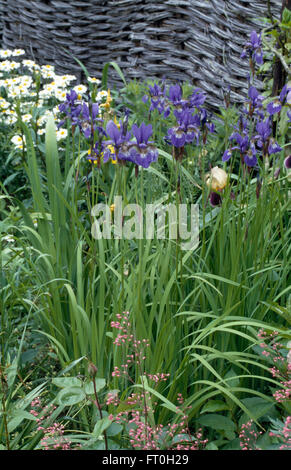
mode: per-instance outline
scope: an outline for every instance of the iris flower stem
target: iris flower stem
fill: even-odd
[[[142,298],[141,294],[142,284],[142,268],[143,264],[142,262],[143,250],[143,246],[142,239],[139,239],[139,265],[138,286],[138,310],[139,314],[141,313],[142,305]],[[144,195],[144,180],[143,182],[144,177],[143,170],[143,166],[141,169],[141,203],[144,207],[145,206]]]
[[[78,152],[77,169],[75,179],[75,208],[77,208],[77,196],[78,198],[77,191],[77,185],[79,177],[80,165],[80,153],[81,139],[81,135],[79,134],[78,148]]]
[[[204,157],[203,146],[200,146],[199,151],[199,152],[201,156],[201,171],[202,191],[202,216],[203,220],[202,233],[202,238],[201,257],[202,261],[204,258],[206,247],[206,228],[205,224],[206,220],[206,210],[205,189],[205,183],[204,185],[205,180],[204,161]]]

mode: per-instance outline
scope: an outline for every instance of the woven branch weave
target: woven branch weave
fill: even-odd
[[[114,61],[118,63],[127,80],[134,78],[166,78],[172,81],[179,80],[187,81],[207,91],[210,105],[216,107],[222,104],[222,86],[231,85],[231,100],[241,101],[245,95],[247,86],[248,63],[240,59],[242,48],[251,30],[260,30],[259,17],[267,16],[267,0],[250,1],[243,0],[239,2],[218,0],[201,1],[197,0],[105,0],[0,0],[0,16],[2,11],[3,33],[2,48],[24,48],[29,56],[41,64],[54,64],[58,72],[75,74],[81,79],[80,67],[63,48],[83,62],[90,74],[100,78],[103,66],[107,62]],[[271,10],[274,17],[279,17],[282,0],[270,0]],[[119,84],[119,77],[113,73],[111,77],[111,84]]]

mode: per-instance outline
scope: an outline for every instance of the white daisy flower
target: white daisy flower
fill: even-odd
[[[38,66],[34,61],[27,59],[26,60],[22,60],[22,64],[27,67],[38,67]]]
[[[100,101],[104,98],[107,98],[107,91],[103,90],[99,92],[98,92],[96,97],[96,101]]]
[[[18,56],[25,55],[25,51],[22,49],[16,49],[12,51],[12,56]]]
[[[7,61],[2,61],[0,64],[0,70],[5,71],[10,71],[10,61],[6,60]]]
[[[86,93],[87,89],[87,87],[81,84],[78,85],[73,88],[76,92],[76,93],[81,95],[85,93]]]
[[[66,99],[66,97],[67,91],[62,89],[56,89],[55,93],[55,97],[60,101],[65,101]]]
[[[56,132],[57,140],[58,141],[66,138],[68,133],[67,130],[68,129],[61,128]]]
[[[26,115],[25,113],[22,117],[22,121],[26,123],[31,121],[32,117],[32,115],[28,113]]]
[[[47,72],[43,72],[42,76],[45,78],[48,78],[55,79],[55,73],[52,71],[45,71]]]
[[[53,71],[55,70],[54,66],[47,64],[43,66],[41,66],[41,71]]]
[[[37,126],[39,127],[43,127],[41,126],[45,125],[45,124],[47,120],[47,116],[43,115],[42,117],[41,115],[37,121]]]
[[[5,100],[1,98],[0,99],[0,108],[4,110],[8,109],[10,107],[10,103]]]
[[[0,58],[6,58],[11,56],[12,54],[12,50],[0,50]]]
[[[22,149],[25,142],[25,136],[16,135],[11,138],[11,142],[15,145],[16,148],[18,148]]]
[[[60,113],[59,106],[55,106],[52,111],[53,111],[54,115],[58,115]]]
[[[101,84],[101,80],[98,79],[94,77],[88,77],[88,81],[91,83],[93,83],[97,85]]]
[[[8,116],[6,120],[5,121],[4,120],[5,124],[10,125],[12,125],[16,123],[17,121],[17,117],[12,116]],[[23,144],[21,147],[17,147],[19,148],[23,148]]]
[[[10,70],[15,70],[19,69],[21,64],[18,62],[12,61],[10,64]]]

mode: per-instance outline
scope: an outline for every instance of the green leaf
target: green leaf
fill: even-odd
[[[74,367],[82,360],[86,357],[84,356],[83,356],[79,358],[69,364],[59,375],[63,375],[67,373]]]
[[[17,374],[18,361],[16,356],[12,362],[12,364],[7,367],[7,381],[8,387],[11,387],[13,384]]]
[[[251,398],[246,398],[241,400],[244,405],[249,409],[256,419],[262,418],[261,417],[269,414],[275,406],[275,404],[276,403],[267,401],[259,397],[249,397]]]
[[[282,23],[285,24],[289,24],[291,21],[291,10],[289,10],[289,9],[285,7],[282,14]]]
[[[82,383],[78,378],[74,377],[64,377],[60,378],[54,378],[52,379],[52,383],[56,385],[57,387],[64,388],[72,387],[76,386],[77,387],[81,387]]]
[[[229,442],[229,443],[222,447],[222,450],[241,450],[240,443],[240,439],[238,438],[234,438],[234,439]]]
[[[279,128],[279,132],[281,135],[285,135],[288,129],[289,123],[287,112],[288,110],[287,106],[284,106],[281,111],[280,115]]]
[[[205,404],[201,411],[201,414],[207,412],[211,413],[225,410],[229,410],[229,407],[224,401],[220,400],[210,400],[209,402]]]
[[[107,417],[104,418],[99,420],[98,420],[94,428],[93,433],[92,433],[95,438],[99,437],[111,424],[113,422]]]
[[[230,369],[224,377],[224,379],[228,379],[227,382],[230,387],[235,387],[239,386],[240,381],[233,369]]]
[[[263,302],[264,301],[260,302],[265,305],[273,311],[282,317],[290,324],[291,324],[291,314],[289,309],[287,308],[282,307],[282,306],[275,302],[269,302],[271,303]]]
[[[236,426],[231,419],[218,414],[208,414],[201,417],[199,417],[198,421],[201,425],[209,427],[215,430],[222,431],[234,432],[236,430]]]
[[[211,442],[207,444],[205,448],[205,450],[218,450],[218,447],[212,442]]]
[[[117,423],[112,423],[107,430],[106,433],[108,437],[112,437],[117,435],[123,430],[123,426]]]
[[[96,378],[95,381],[96,387],[96,391],[97,393],[105,387],[106,383],[105,379],[103,378]],[[85,383],[84,389],[86,394],[89,395],[94,394],[94,386],[92,380]]]
[[[73,386],[74,387],[70,387],[62,389],[58,394],[56,398],[57,403],[60,405],[66,406],[70,406],[79,403],[85,399],[86,397],[85,393],[81,387]]]
[[[102,73],[102,86],[103,88],[107,88],[108,76],[108,72],[109,66],[112,66],[116,71],[126,87],[126,84],[127,86],[125,78],[120,68],[116,62],[109,62],[104,65]]]
[[[14,431],[24,420],[37,421],[37,418],[30,413],[24,410],[19,409],[13,412],[12,418],[9,420],[8,425],[8,432],[10,433]]]

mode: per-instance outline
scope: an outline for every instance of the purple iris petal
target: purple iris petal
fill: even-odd
[[[135,156],[135,163],[145,168],[149,167],[151,163],[156,162],[158,158],[158,150],[154,147],[148,146],[145,148],[139,148],[139,150]]]
[[[153,86],[149,86],[149,92],[151,99],[150,112],[154,110],[156,108],[161,115],[164,112],[165,108],[165,98],[164,93],[161,87],[155,83]],[[145,104],[147,100],[145,96],[142,99]]]
[[[175,105],[180,104],[180,103],[182,99],[182,89],[180,85],[178,84],[176,85],[170,86],[169,91],[169,98],[171,102]]]
[[[225,162],[229,161],[230,157],[231,159],[232,154],[231,150],[227,149],[227,151],[226,149],[222,157],[222,161]]]
[[[147,169],[151,163],[157,161],[158,157],[158,151],[156,147],[149,140],[153,132],[151,124],[147,125],[144,123],[142,123],[139,128],[135,123],[132,127],[132,133],[135,138],[136,142],[126,139],[120,148],[118,155],[119,159],[129,161],[137,165],[139,165]]]
[[[280,96],[280,102],[283,103],[286,96],[291,90],[291,87],[286,84],[287,85],[284,85],[281,91]]]
[[[254,137],[260,140],[258,141],[263,143],[266,142],[271,134],[270,120],[268,117],[266,120],[258,122],[256,128],[257,133],[259,134]]]
[[[132,127],[132,132],[136,139],[138,145],[141,145],[139,144],[143,143],[147,144],[148,141],[153,132],[151,124],[147,125],[143,122],[139,128],[135,123]]]
[[[86,122],[82,123],[81,124],[81,129],[86,139],[89,139],[91,137],[92,133],[92,128],[90,124]]]
[[[251,44],[254,49],[260,47],[261,47],[261,35],[258,36],[256,32],[256,31],[253,30],[251,33],[250,38]]]
[[[82,115],[83,119],[88,120],[90,119],[90,115],[89,108],[86,103],[83,103],[82,110]]]
[[[282,107],[281,103],[277,100],[273,102],[272,102],[267,105],[267,112],[271,115],[273,115],[281,111]]]
[[[92,118],[94,121],[97,117],[99,113],[99,107],[97,103],[93,103],[92,106]]]
[[[57,125],[57,128],[58,130],[64,125],[66,121],[64,120],[60,121]]]
[[[222,201],[221,198],[221,197],[218,193],[214,192],[211,192],[209,198],[211,206],[214,207],[220,205]]]
[[[107,123],[106,130],[106,131],[109,137],[110,137],[114,144],[116,146],[120,145],[121,141],[122,141],[121,137],[121,133],[116,124],[111,120]]]
[[[207,129],[208,127],[209,132],[214,133],[215,131],[215,127],[214,123],[206,123]]]
[[[160,97],[158,96],[163,96],[163,93],[161,87],[155,83],[152,88],[150,85],[149,88],[150,94],[153,98],[153,96]]]
[[[70,102],[70,105],[74,105],[74,102],[77,100],[78,96],[75,90],[72,89],[71,91],[66,94],[66,99],[69,104]]]
[[[171,128],[168,130],[168,134],[166,138],[169,142],[172,145],[176,147],[183,147],[185,144],[186,140],[186,136],[184,130],[179,126]]]
[[[170,111],[171,111],[169,106],[167,106],[164,111],[164,118],[166,118],[170,115]]]
[[[259,65],[263,65],[263,53],[261,49],[258,49],[260,50],[254,52],[254,58],[257,64]]]
[[[111,151],[109,150],[111,149],[105,148],[104,152],[103,153],[103,162],[106,163],[107,163],[112,155]]]
[[[199,87],[197,90],[196,88],[191,96],[190,95],[189,101],[191,106],[199,108],[205,101],[206,100],[206,96]]]
[[[259,107],[260,107],[264,98],[263,96],[259,94],[258,90],[253,86],[252,86],[249,88],[248,95],[254,108]]]
[[[290,169],[291,167],[291,155],[290,155],[286,157],[284,161],[284,165],[286,169]]]
[[[263,63],[263,56],[262,47],[261,34],[257,35],[256,31],[252,31],[250,37],[250,41],[249,41],[245,44],[244,48],[240,57],[244,58],[248,56],[252,58],[258,65],[262,65]]]
[[[238,146],[231,147],[233,148],[231,149],[236,149],[240,150],[241,153],[245,153],[247,150],[249,146],[249,140],[248,136],[243,136],[237,132],[235,132],[230,136],[229,141],[236,140]]]
[[[245,162],[247,166],[252,167],[256,166],[257,162],[257,159],[255,155],[250,151],[249,153],[245,154],[244,158],[244,162]]]
[[[281,151],[282,151],[282,149],[276,141],[272,138],[270,141],[268,148],[268,153],[271,154],[277,153]]]

